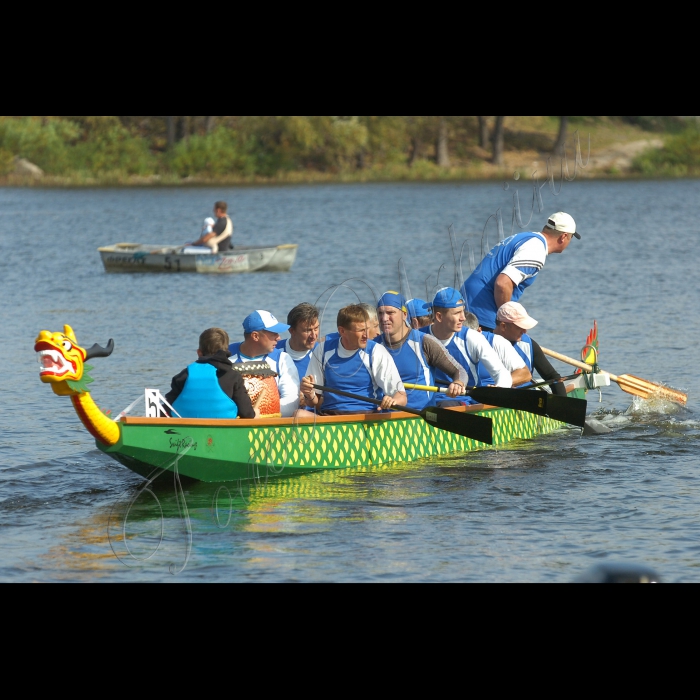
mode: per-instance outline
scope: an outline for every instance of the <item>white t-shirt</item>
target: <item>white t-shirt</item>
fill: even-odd
[[[363,350],[346,350],[342,344],[342,340],[338,340],[337,351],[339,357],[346,359],[351,357],[356,353],[362,351],[363,355],[363,363],[369,372],[373,382],[386,396],[392,396],[398,391],[406,391],[395,363],[388,351],[382,345],[376,344],[372,353],[372,361],[370,366],[369,355]],[[333,350],[325,351],[325,340],[314,348],[309,362],[308,373],[313,376],[315,384],[325,384],[325,374],[323,368],[330,357],[335,351]],[[317,394],[321,395],[322,391],[316,390]]]
[[[483,335],[476,330],[463,328],[458,334],[452,334],[448,339],[443,340],[434,336],[431,325],[428,332],[446,347],[454,338],[457,348],[462,356],[462,362],[468,366],[474,378],[478,379],[478,368],[471,362],[470,357],[476,363],[482,362],[484,366],[494,380],[496,386],[508,388],[512,387],[512,375],[506,368],[496,352]]]
[[[499,358],[507,370],[512,373],[515,370],[526,367],[526,364],[514,347],[506,338],[500,335],[494,334],[493,339],[493,348],[496,352]]]
[[[291,356],[294,361],[298,361],[301,360],[309,354],[313,349],[309,349],[301,351],[297,351],[292,348],[290,344],[289,339],[285,339],[284,350],[287,354]]]
[[[548,253],[546,243],[540,235],[527,240],[516,250],[508,265],[502,270],[502,274],[504,274],[510,278],[516,286],[524,280],[534,276],[541,270],[545,263]]]

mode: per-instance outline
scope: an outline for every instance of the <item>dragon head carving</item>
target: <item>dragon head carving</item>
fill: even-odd
[[[54,392],[59,395],[74,395],[88,392],[87,384],[93,381],[87,373],[92,367],[84,363],[92,357],[107,356],[112,352],[114,346],[113,339],[109,341],[106,349],[96,344],[87,350],[78,345],[73,329],[68,325],[64,325],[64,332],[51,332],[43,329],[36,338],[34,347],[40,366],[40,378],[42,382],[50,383]]]

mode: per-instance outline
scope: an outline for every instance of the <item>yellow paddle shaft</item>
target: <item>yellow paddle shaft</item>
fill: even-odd
[[[424,385],[414,384],[408,383],[404,383],[404,387],[408,389],[412,389],[440,393],[440,392],[445,393],[446,389],[442,388]]]

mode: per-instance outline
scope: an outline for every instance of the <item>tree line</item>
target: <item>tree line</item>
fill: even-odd
[[[98,176],[108,173],[135,175],[171,174],[180,178],[203,176],[215,178],[233,176],[274,178],[285,172],[347,173],[395,168],[432,174],[452,168],[488,163],[502,168],[506,149],[536,151],[544,155],[561,155],[571,128],[601,120],[621,120],[630,123],[663,119],[658,117],[530,117],[484,116],[35,116],[0,117],[0,175],[9,173],[16,158],[25,158],[52,175],[84,174]],[[538,120],[538,128],[522,128],[525,119]]]

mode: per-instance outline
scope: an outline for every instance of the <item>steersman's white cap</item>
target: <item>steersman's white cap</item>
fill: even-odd
[[[558,212],[551,215],[547,221],[546,228],[547,228],[561,232],[573,234],[578,239],[582,238],[576,230],[576,225],[574,219],[569,214],[562,212]]]

